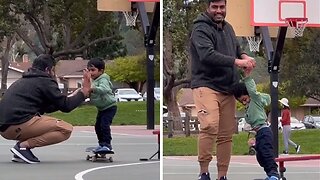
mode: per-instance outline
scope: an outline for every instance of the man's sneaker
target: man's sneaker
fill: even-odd
[[[271,176],[269,177],[268,177],[264,180],[279,180],[279,178],[275,176]]]
[[[199,175],[198,180],[212,180],[210,179],[210,175],[207,171],[207,173],[203,173]]]
[[[40,162],[38,158],[33,154],[29,148],[24,148],[20,147],[20,143],[18,142],[14,147],[10,149],[12,153],[13,153],[21,159],[26,162],[30,164],[32,164]]]
[[[13,162],[21,163],[25,163],[25,161],[23,160],[18,156],[14,154],[11,160]]]
[[[226,176],[222,176],[222,178],[221,176],[219,180],[227,180],[227,177]]]
[[[295,149],[297,154],[298,153],[300,152],[300,145],[297,145]]]

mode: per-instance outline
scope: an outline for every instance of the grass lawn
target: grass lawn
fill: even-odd
[[[139,102],[118,102],[118,109],[114,119],[112,125],[147,125],[147,120],[146,101]],[[90,105],[82,105],[69,113],[55,112],[48,115],[67,121],[73,125],[81,126],[90,125],[94,125],[97,112],[97,110],[94,106]],[[160,120],[160,102],[155,100],[155,124],[159,124]]]
[[[178,137],[176,136],[172,138],[168,138],[164,136],[163,143],[163,156],[191,156],[197,155],[197,136],[195,135],[190,137]],[[307,130],[292,131],[291,140],[301,145],[301,149],[300,154],[320,154],[320,129],[314,130],[316,129],[305,129]],[[233,155],[248,155],[248,147],[247,143],[248,133],[243,132],[234,135],[233,140]],[[283,145],[282,135],[283,134],[279,133],[279,154],[284,150]],[[293,147],[290,147],[290,152],[294,154],[295,150]]]

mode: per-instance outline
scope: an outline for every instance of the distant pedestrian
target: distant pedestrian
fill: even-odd
[[[289,105],[289,102],[287,98],[283,98],[280,100],[279,101],[282,105],[283,106],[281,114],[281,119],[280,121],[282,125],[283,140],[285,149],[283,152],[283,154],[288,154],[289,152],[289,145],[293,146],[295,149],[296,153],[299,153],[300,151],[300,145],[295,143],[291,140],[290,141],[291,131],[291,113]]]

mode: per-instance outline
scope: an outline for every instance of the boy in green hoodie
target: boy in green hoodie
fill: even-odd
[[[250,76],[252,69],[244,69],[245,78],[243,79],[244,83],[239,83],[235,85],[233,90],[235,98],[244,105],[246,106],[246,122],[251,125],[252,129],[257,132],[255,137],[256,141],[255,145],[256,153],[256,157],[261,167],[263,167],[268,177],[264,180],[279,180],[279,176],[275,159],[273,148],[273,137],[271,129],[266,123],[267,117],[265,112],[264,107],[270,104],[271,100],[270,96],[268,94],[257,92],[256,85],[254,81]]]
[[[105,65],[104,61],[99,58],[93,58],[88,62],[87,67],[90,73],[93,80],[92,85],[90,92],[90,102],[97,107],[98,113],[96,118],[95,129],[96,134],[98,139],[99,146],[95,150],[95,152],[108,151],[113,151],[111,143],[112,138],[111,135],[111,131],[110,126],[115,115],[117,110],[116,100],[113,93],[112,88],[113,86],[108,75],[104,73]]]

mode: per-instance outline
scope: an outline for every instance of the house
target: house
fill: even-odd
[[[316,101],[318,100],[312,98],[308,98],[304,104],[299,106],[298,108],[292,108],[291,111],[292,116],[296,117],[299,120],[303,120],[304,116],[310,114],[314,110],[320,109],[320,101]],[[189,88],[182,88],[179,92],[177,96],[178,96],[177,99],[179,107],[181,110],[185,108],[191,110],[191,115],[193,116],[197,116],[197,111],[196,111],[193,99],[192,90]],[[242,112],[238,112],[237,111],[236,116],[240,116],[243,115]],[[279,108],[279,112],[280,114],[280,110]]]
[[[58,61],[57,66],[56,64],[55,70],[57,78],[57,81],[61,89],[64,89],[64,92],[71,92],[78,88],[82,87],[82,77],[83,71],[87,66],[88,60],[84,60],[80,58],[81,59],[71,60],[62,60]],[[24,61],[19,63],[13,62],[9,65],[9,68],[7,80],[7,87],[10,87],[11,84],[20,78],[21,78],[23,72],[27,71],[32,65],[32,62],[28,61]],[[113,81],[114,88],[121,87],[125,87],[128,85],[121,83],[114,83]],[[1,72],[0,75],[0,80],[2,79],[1,74]],[[0,67],[0,73],[2,70]]]
[[[317,100],[312,98],[308,98],[304,104],[299,106],[300,107],[291,110],[292,116],[294,116],[299,120],[303,120],[304,116],[312,113],[312,111],[317,110],[320,112],[320,101]]]

